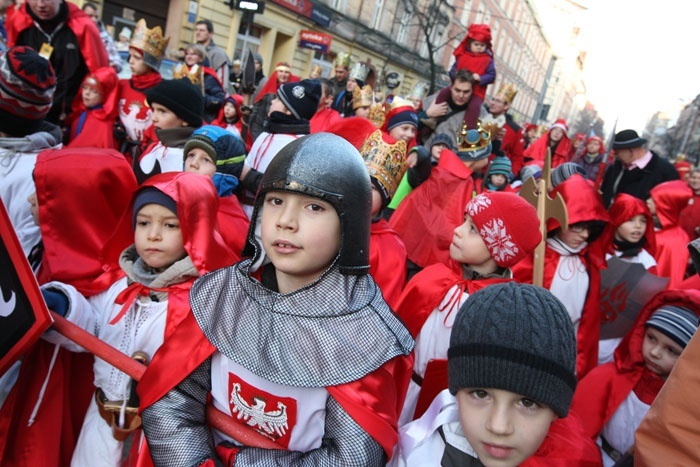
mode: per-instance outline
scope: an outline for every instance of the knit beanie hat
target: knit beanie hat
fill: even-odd
[[[396,96],[392,101],[390,110],[387,115],[386,122],[386,132],[398,126],[405,124],[409,124],[417,128],[418,126],[418,117],[415,108],[411,102],[405,99]]]
[[[159,103],[170,110],[192,127],[200,127],[202,124],[202,117],[204,109],[204,99],[201,90],[185,77],[180,79],[164,80],[155,86],[147,90],[145,93],[148,104]]]
[[[658,330],[670,338],[684,349],[698,328],[700,319],[694,312],[687,308],[678,306],[668,305],[664,305],[654,312],[644,325]]]
[[[431,148],[437,144],[444,144],[449,150],[454,151],[454,144],[451,137],[445,133],[438,133],[433,139],[431,143]]]
[[[132,219],[132,223],[135,229],[137,214],[146,204],[157,204],[165,207],[178,216],[177,204],[172,198],[156,188],[152,187],[146,187],[139,191],[136,195],[134,202],[133,214]]]
[[[519,174],[520,179],[524,183],[528,179],[534,177],[536,181],[541,177],[542,173],[542,169],[539,165],[535,164],[530,164],[522,167]]]
[[[508,180],[512,175],[512,164],[509,158],[501,156],[493,159],[490,164],[487,173],[487,177],[491,175],[498,174],[505,175]]]
[[[316,79],[305,79],[298,82],[293,82],[282,84],[277,91],[277,95],[279,98],[290,111],[295,118],[302,120],[309,120],[313,117],[317,110],[322,92],[322,87],[320,81]]]
[[[578,164],[571,162],[565,162],[553,169],[550,176],[551,182],[551,189],[562,183],[569,178],[575,174],[578,174],[585,178],[586,174],[585,170]]]
[[[501,267],[509,267],[515,264],[523,258],[531,254],[542,239],[536,209],[522,198],[515,194],[507,192],[485,192],[471,199],[466,205],[465,213],[471,217],[494,260]]]
[[[0,55],[0,131],[16,137],[23,136],[36,132],[51,107],[56,84],[56,78],[52,67],[49,61],[39,55],[34,49],[24,46],[17,46]]]
[[[567,416],[576,385],[575,367],[576,359],[576,340],[572,323],[564,305],[548,290],[534,285],[507,282],[488,286],[478,291],[469,297],[459,310],[452,329],[448,354],[448,372],[450,393],[455,394],[462,388],[496,388],[516,393],[548,406],[560,417]]]
[[[245,146],[241,139],[237,137],[230,132],[219,127],[211,125],[206,125],[194,131],[185,144],[183,151],[183,156],[186,160],[188,152],[194,148],[199,148],[205,151],[216,163],[216,171],[240,177],[243,164],[246,155]]]

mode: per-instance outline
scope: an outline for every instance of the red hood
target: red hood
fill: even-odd
[[[93,295],[106,289],[121,273],[116,256],[112,258],[105,271],[99,253],[110,236],[116,248],[122,250],[133,242],[133,231],[130,225],[119,227],[121,217],[137,185],[133,171],[123,155],[113,149],[73,148],[40,152],[35,166],[34,177],[39,207],[41,233],[45,249],[38,278],[42,282],[57,280],[73,285],[84,295]]]
[[[169,172],[152,176],[143,183],[140,188],[151,187],[156,188],[173,199],[177,203],[178,216],[183,237],[184,247],[200,274],[206,273],[233,264],[237,257],[226,244],[221,236],[217,220],[219,197],[212,181],[209,177],[187,172]],[[120,221],[123,228],[125,223],[131,230],[133,239],[132,214],[135,194]],[[121,248],[110,240],[104,252],[105,258],[118,258],[124,248]]]
[[[685,181],[677,180],[673,180],[656,185],[650,192],[650,196],[654,201],[656,208],[656,216],[664,229],[677,226],[679,222],[681,211],[688,205],[688,201],[693,197],[693,192]]]
[[[615,233],[618,227],[635,216],[641,214],[646,218],[647,224],[645,234],[646,242],[644,248],[654,257],[656,253],[656,236],[654,230],[652,215],[644,201],[636,197],[625,193],[621,193],[615,197],[613,202],[608,211],[610,218],[610,223],[606,225],[603,233],[600,239],[600,245],[607,251],[611,251]]]

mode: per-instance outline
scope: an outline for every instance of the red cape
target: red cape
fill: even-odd
[[[385,219],[381,219],[371,224],[370,237],[370,273],[379,287],[385,300],[392,309],[396,310],[399,298],[406,283],[407,272],[406,255],[406,248],[397,233],[391,228]]]
[[[533,142],[524,150],[524,158],[536,161],[544,161],[547,152],[550,132],[548,131]],[[565,133],[552,156],[552,163],[551,167],[554,168],[563,163],[570,161],[572,153],[572,146],[570,141]]]
[[[643,400],[646,396],[652,399],[645,401],[650,404],[662,386],[663,380],[655,375],[649,377],[642,354],[642,347],[645,331],[645,323],[653,312],[663,305],[673,305],[687,307],[700,316],[700,290],[667,290],[659,293],[648,302],[640,312],[631,331],[623,339],[615,350],[614,361],[597,367],[580,381],[574,395],[571,410],[579,416],[586,432],[592,438],[596,438],[617,409],[631,391],[640,392],[639,397]],[[643,378],[646,383],[643,387],[637,387]]]
[[[406,196],[390,219],[390,225],[399,235],[404,242],[410,260],[423,268],[435,263],[447,264],[449,260],[449,246],[452,240],[453,230],[463,222],[465,206],[474,194],[474,183],[471,177],[472,173],[457,156],[454,152],[446,149],[441,152],[440,160],[428,179]]]

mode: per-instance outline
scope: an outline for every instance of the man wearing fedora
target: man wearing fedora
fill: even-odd
[[[608,208],[616,195],[620,193],[626,193],[646,201],[649,197],[650,190],[655,186],[665,181],[678,179],[679,175],[671,163],[645,147],[647,140],[640,137],[635,130],[628,129],[618,132],[615,136],[612,147],[616,160],[606,169],[601,187],[604,204]]]

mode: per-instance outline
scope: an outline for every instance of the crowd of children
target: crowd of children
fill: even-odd
[[[186,49],[181,78],[163,79],[158,71],[168,39],[140,19],[129,41],[130,80],[119,80],[113,68],[98,68],[85,77],[63,129],[44,121],[58,80],[47,60],[28,47],[15,47],[0,56],[0,196],[49,309],[145,367],[142,377],[134,378],[113,362],[85,353],[84,346],[50,328],[0,381],[0,465],[358,465],[367,466],[480,465],[608,465],[633,456],[634,433],[699,325],[700,299],[696,290],[681,290],[689,274],[688,234],[680,219],[696,189],[677,179],[649,187],[645,200],[620,190],[606,207],[601,195],[608,154],[600,136],[569,138],[567,122],[559,118],[540,137],[530,124],[522,131],[506,113],[518,91],[502,86],[490,106],[481,106],[496,75],[490,26],[473,23],[454,54],[453,73],[469,74],[484,118],[454,134],[436,132],[426,147],[421,144],[423,86],[410,98],[377,99],[371,65],[342,56],[345,81],[298,77],[285,61],[258,88],[252,115],[240,94],[228,94],[207,64],[206,50],[195,44]],[[616,262],[668,280],[665,288],[640,304],[633,317],[625,313],[635,285],[602,273]],[[624,314],[630,322],[612,337],[600,331]],[[540,209],[551,202],[565,205],[564,218]],[[532,195],[547,202],[532,206],[524,192],[537,185]],[[449,87],[439,91],[438,99],[449,99]],[[637,149],[630,139],[617,150]]]

